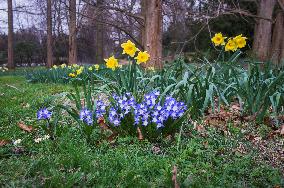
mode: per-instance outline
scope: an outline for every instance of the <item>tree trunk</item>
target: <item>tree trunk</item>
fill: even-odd
[[[12,0],[8,0],[7,3],[8,1],[8,62],[7,66],[9,69],[13,69],[15,68],[14,61],[13,43],[13,12],[12,8],[13,8],[12,4]]]
[[[51,4],[51,0],[47,0],[47,67],[50,68],[53,66],[53,61],[52,44],[52,19]]]
[[[142,36],[144,48],[150,55],[150,62],[145,66],[153,66],[156,68],[160,69],[163,67],[162,62],[162,0],[143,0],[142,4],[144,12],[145,25],[144,32],[144,36]]]
[[[253,45],[253,49],[254,53],[259,60],[262,61],[267,61],[271,45],[271,38],[272,24],[272,20],[273,10],[276,3],[276,0],[261,0],[259,1],[258,12],[258,17],[262,17],[261,18],[257,20],[255,27],[254,40]]]
[[[278,64],[280,62],[281,58],[282,42],[283,38],[284,39],[283,35],[284,31],[284,13],[281,11],[279,11],[276,16],[276,19],[275,24],[273,29],[272,40],[270,56],[274,64]]]
[[[95,63],[103,63],[104,61],[104,29],[103,24],[97,21],[95,22],[96,30],[96,41],[95,41],[96,61]],[[103,18],[102,10],[101,6],[105,5],[104,4],[104,0],[97,0],[97,10],[96,12],[97,18],[95,19],[101,21]]]
[[[76,64],[77,62],[77,52],[76,35],[76,0],[69,0],[69,64]]]

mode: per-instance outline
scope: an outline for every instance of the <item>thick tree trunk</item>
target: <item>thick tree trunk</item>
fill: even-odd
[[[8,0],[7,3],[8,1],[8,62],[7,66],[9,69],[13,69],[15,68],[14,61],[13,43],[13,12],[12,8],[13,8],[12,4],[12,0]]]
[[[104,29],[103,24],[97,21],[95,22],[96,30],[96,39],[95,44],[96,58],[96,62],[94,63],[103,63],[104,61]],[[101,8],[104,4],[104,0],[97,0],[97,10],[96,12],[97,18],[95,19],[101,21],[103,19],[102,12],[102,8]]]
[[[271,40],[272,22],[272,18],[274,7],[276,3],[276,0],[259,0],[258,15],[262,19],[258,19],[256,24],[255,27],[254,40],[253,45],[253,49],[254,53],[256,56],[260,61],[264,61],[268,60],[268,57],[271,45]]]
[[[279,63],[281,59],[282,43],[282,42],[284,38],[283,34],[284,32],[284,12],[281,11],[277,13],[276,18],[276,19],[273,30],[272,39],[271,49],[270,56],[274,64],[278,64]]]
[[[69,64],[76,64],[77,62],[77,51],[76,34],[76,0],[69,0]]]
[[[53,60],[52,45],[52,19],[51,4],[51,0],[47,0],[47,67],[50,68],[51,68],[53,64]]]
[[[163,67],[162,62],[162,0],[143,0],[142,4],[144,12],[145,25],[145,29],[142,38],[144,40],[143,45],[144,45],[144,49],[150,54],[150,62],[146,64],[148,65],[146,66],[153,66],[160,69]]]

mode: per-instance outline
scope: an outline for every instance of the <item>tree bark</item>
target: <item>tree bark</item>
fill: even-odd
[[[271,59],[274,64],[278,64],[280,62],[281,58],[282,43],[284,30],[284,13],[281,11],[279,11],[276,16],[276,18],[273,30],[272,39],[271,49],[270,56]]]
[[[145,21],[144,34],[142,31],[142,36],[144,48],[150,55],[150,62],[145,66],[154,66],[155,68],[162,69],[163,65],[162,64],[162,0],[142,0],[142,6],[145,6],[141,9],[144,10],[144,17]]]
[[[12,8],[13,10],[12,0],[8,0],[7,3],[8,1],[8,62],[7,66],[9,69],[13,69],[15,68],[14,61],[13,43],[13,12]]]
[[[76,34],[76,0],[69,0],[69,64],[76,64],[77,62],[77,51]]]
[[[52,19],[51,4],[51,0],[47,0],[47,67],[50,68],[53,66],[53,60],[52,43]]]
[[[96,63],[103,63],[104,61],[104,28],[103,24],[97,21],[95,22],[96,30],[96,38],[95,45],[96,57],[95,59]],[[101,8],[104,4],[104,0],[97,0],[97,6],[96,10],[97,20],[101,20],[103,19],[102,12],[102,8]]]
[[[276,0],[259,0],[258,13],[258,17],[264,18],[266,19],[258,19],[255,26],[254,38],[253,47],[253,51],[257,58],[261,61],[267,61],[271,45],[271,40],[272,22],[272,18],[273,12],[276,2]]]

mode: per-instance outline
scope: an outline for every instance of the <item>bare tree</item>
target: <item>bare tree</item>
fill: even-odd
[[[51,68],[53,64],[53,60],[52,43],[52,18],[51,14],[52,16],[51,5],[51,0],[47,0],[47,67],[50,68]]]
[[[12,0],[8,0],[7,3],[8,1],[8,63],[7,67],[10,69],[14,69],[15,68],[14,61],[13,44],[13,12],[12,8],[13,10]]]
[[[258,19],[256,24],[255,27],[255,32],[254,36],[253,49],[254,53],[256,56],[260,61],[264,61],[268,60],[268,57],[271,45],[272,20],[273,12],[276,2],[276,0],[259,0],[258,11],[258,16],[265,19]]]
[[[96,29],[96,43],[95,47],[96,55],[96,63],[102,63],[104,58],[104,26],[101,22],[97,21],[96,23],[95,21]],[[101,7],[104,5],[104,0],[97,0],[97,20],[101,20],[103,19],[102,12],[103,11]]]
[[[69,0],[69,64],[76,64],[77,62],[77,51],[76,34],[76,0]]]
[[[153,66],[157,68],[161,68],[163,67],[162,62],[162,0],[142,0],[142,9],[144,12],[144,32],[141,33],[145,36],[142,36],[144,49],[149,53],[151,57],[150,63],[146,65],[149,66]]]

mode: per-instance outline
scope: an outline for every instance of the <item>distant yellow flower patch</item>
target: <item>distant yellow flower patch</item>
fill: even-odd
[[[69,73],[69,75],[68,76],[72,78],[76,77],[75,73]]]

